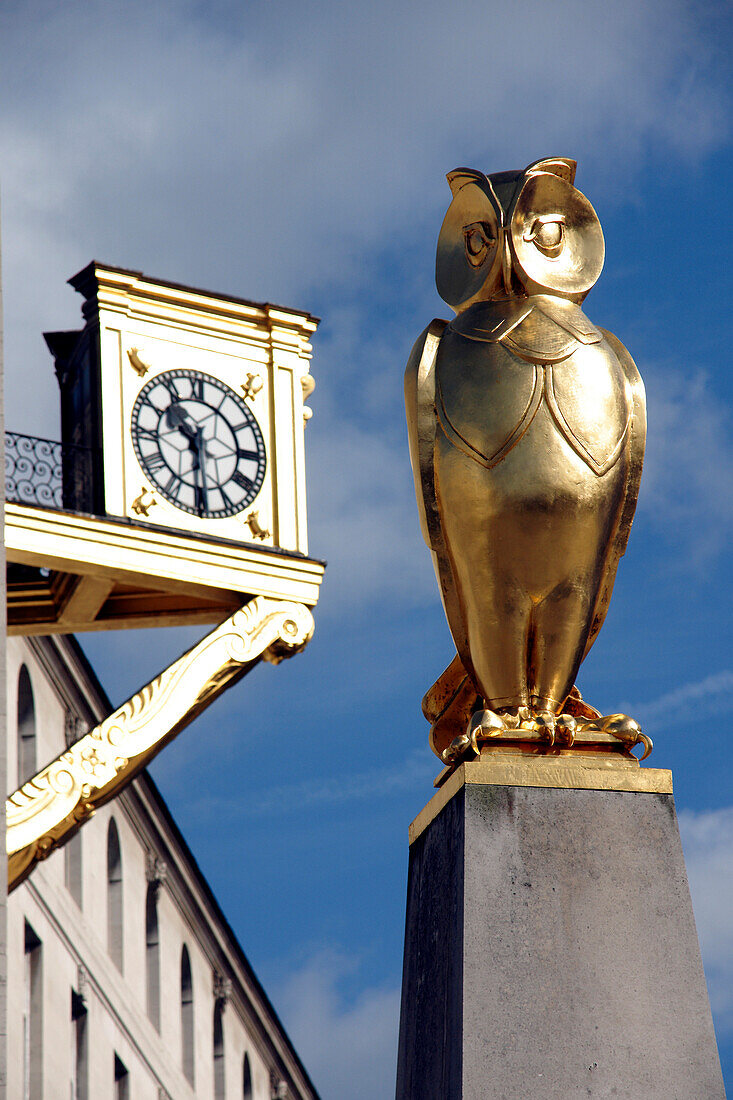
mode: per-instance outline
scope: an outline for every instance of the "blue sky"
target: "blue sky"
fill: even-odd
[[[584,307],[591,320],[613,331],[631,350],[647,383],[650,429],[638,514],[606,624],[578,680],[585,697],[606,711],[623,710],[641,719],[656,741],[652,764],[671,768],[726,1080],[733,1085],[733,800],[728,707],[733,690],[730,601],[733,449],[729,260],[733,163],[729,61],[733,22],[728,3],[539,0],[397,3],[153,0],[5,1],[0,9],[0,159],[8,428],[59,437],[56,386],[41,332],[77,325],[80,301],[64,281],[93,257],[171,280],[310,310],[324,319],[315,342],[313,416],[307,429],[311,550],[329,562],[313,640],[304,654],[276,669],[262,666],[165,750],[152,772],[326,1100],[374,1100],[393,1091],[409,823],[429,797],[435,768],[418,702],[453,653],[416,515],[402,409],[402,373],[413,340],[433,316],[449,316],[432,282],[435,240],[450,197],[444,174],[460,164],[498,172],[553,153],[578,159],[577,184],[595,204],[606,235],[606,267]],[[121,701],[197,636],[185,630],[83,637],[82,641],[113,701]]]

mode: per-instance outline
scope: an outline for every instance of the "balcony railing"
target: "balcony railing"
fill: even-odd
[[[92,451],[87,448],[12,432],[5,432],[5,483],[6,501],[77,511],[89,511],[92,498]]]

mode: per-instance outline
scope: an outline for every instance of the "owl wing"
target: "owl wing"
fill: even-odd
[[[633,404],[628,445],[629,462],[625,494],[618,526],[607,556],[605,573],[596,603],[591,628],[585,650],[584,658],[593,644],[605,619],[613,588],[618,562],[625,552],[637,503],[644,456],[646,437],[646,401],[643,381],[634,361],[622,343],[610,332],[599,329],[616,355],[630,386]]]
[[[410,455],[421,527],[424,539],[432,551],[443,549],[434,479],[433,455],[437,423],[435,405],[435,367],[439,343],[447,323],[436,318],[424,331],[415,343],[409,358],[405,373],[405,399]]]
[[[458,595],[442,533],[434,473],[434,449],[438,425],[435,403],[435,367],[440,341],[447,322],[436,318],[424,331],[414,345],[406,368],[404,385],[410,456],[413,472],[420,522],[423,536],[433,555],[433,562],[447,619],[459,654],[466,670],[471,673],[472,667]]]

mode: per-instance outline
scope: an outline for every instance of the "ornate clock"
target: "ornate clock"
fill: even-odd
[[[304,425],[311,413],[304,403],[314,386],[310,373],[311,338],[318,321],[307,313],[188,288],[94,262],[69,281],[85,297],[84,314],[87,322],[83,331],[47,334],[62,391],[62,431],[64,443],[82,448],[93,457],[91,482],[72,486],[66,507],[78,512],[121,517],[183,533],[307,554]]]
[[[197,370],[175,369],[156,375],[140,390],[132,410],[131,433],[135,454],[143,471],[166,500],[186,512],[200,517],[219,518],[236,515],[254,501],[262,485],[266,469],[266,451],[260,426],[242,397],[216,378]]]

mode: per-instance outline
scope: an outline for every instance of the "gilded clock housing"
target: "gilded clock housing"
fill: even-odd
[[[311,413],[305,402],[315,385],[310,375],[311,337],[318,323],[310,314],[179,286],[130,271],[93,262],[69,281],[84,297],[85,329],[45,335],[54,356],[62,395],[62,434],[65,443],[91,448],[98,457],[92,484],[81,487],[73,509],[97,515],[115,516],[195,534],[307,554],[304,425]]]

